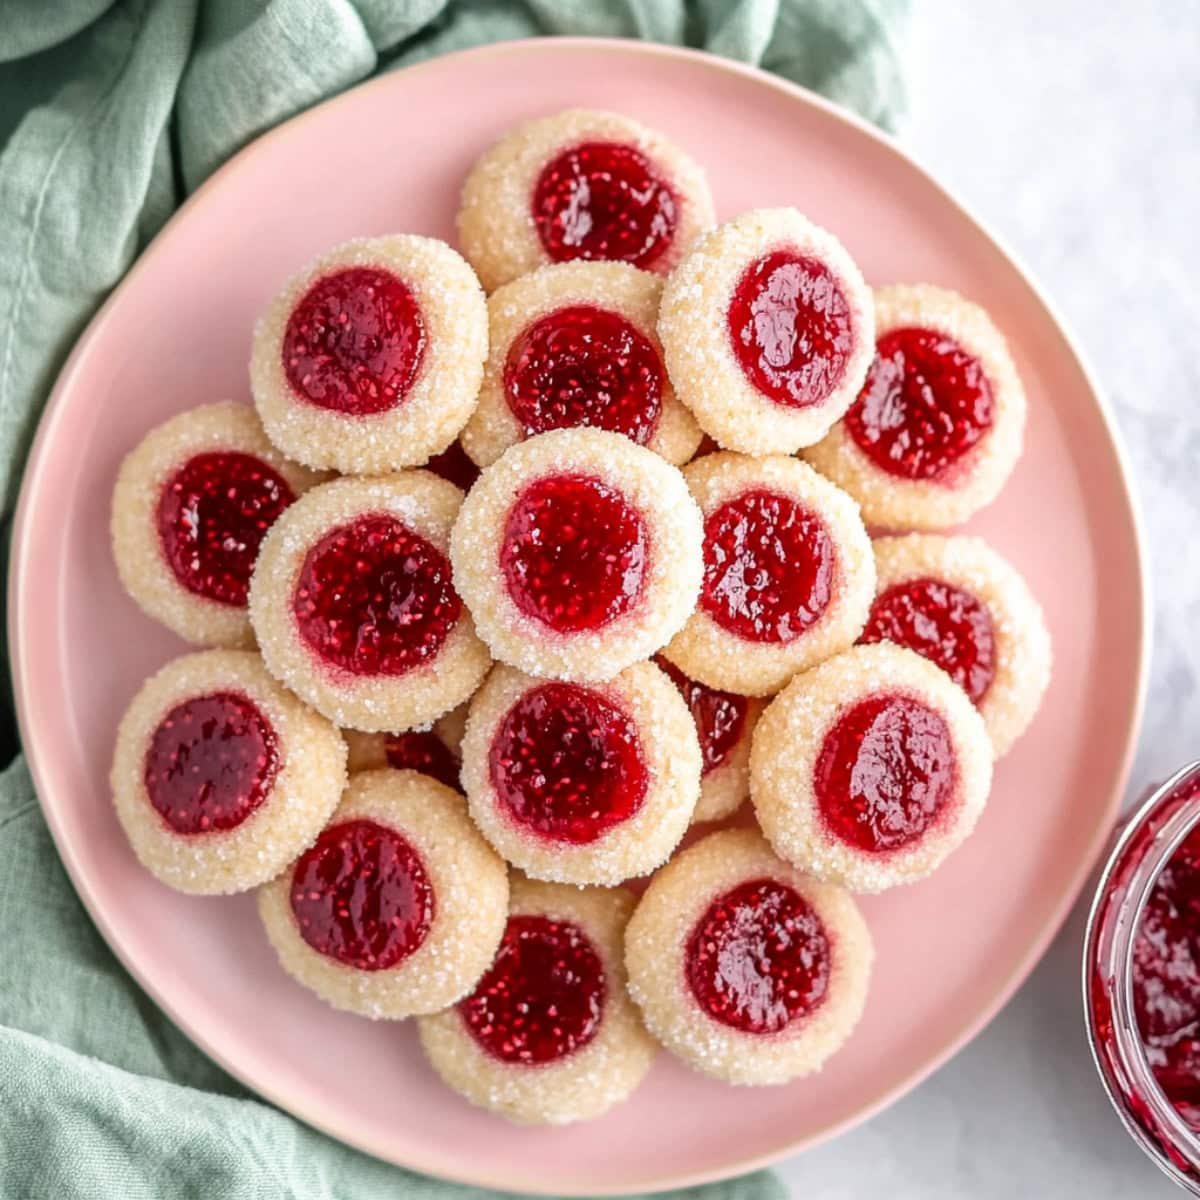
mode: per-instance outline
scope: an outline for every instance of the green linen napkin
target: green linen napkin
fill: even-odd
[[[277,122],[376,73],[472,44],[538,34],[621,35],[703,47],[809,85],[890,128],[903,112],[904,94],[899,48],[909,0],[327,0],[0,0],[0,516],[6,541],[27,445],[59,365],[88,318],[182,198],[233,152]],[[23,759],[15,757],[0,780],[0,1196],[21,1200],[305,1197],[309,1200],[399,1196],[448,1200],[476,1193],[398,1170],[349,1150],[252,1097],[189,1043],[136,987],[99,938],[70,887],[48,836]],[[762,1173],[689,1194],[757,1200],[782,1194],[777,1180]],[[20,751],[7,693],[0,714],[0,763]]]

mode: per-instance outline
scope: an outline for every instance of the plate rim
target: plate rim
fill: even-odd
[[[1018,254],[897,140],[863,118],[808,89],[759,68],[702,50],[624,38],[543,36],[509,40],[453,51],[377,75],[309,108],[257,136],[212,173],[165,222],[79,334],[47,398],[26,460],[13,521],[7,589],[10,665],[19,735],[40,807],[72,886],[109,949],[141,988],[190,1041],[253,1094],[342,1143],[391,1164],[449,1182],[502,1190],[518,1189],[537,1195],[628,1195],[721,1181],[773,1164],[860,1125],[914,1089],[982,1032],[1028,977],[1062,927],[1107,842],[1128,782],[1144,716],[1153,618],[1144,529],[1126,449],[1091,363],[1071,330]],[[1073,877],[1017,964],[984,1005],[946,1040],[938,1053],[845,1118],[759,1154],[690,1172],[671,1172],[621,1183],[587,1187],[560,1180],[547,1185],[534,1177],[516,1180],[409,1158],[402,1163],[382,1146],[344,1127],[334,1114],[309,1111],[276,1089],[248,1079],[235,1063],[190,1026],[144,977],[98,905],[48,798],[51,748],[41,746],[27,719],[33,685],[23,663],[25,614],[33,604],[22,599],[22,567],[33,551],[28,534],[32,497],[47,460],[66,393],[129,281],[146,268],[175,223],[272,139],[321,110],[345,103],[362,89],[387,87],[397,77],[485,56],[580,51],[690,60],[716,72],[740,76],[779,93],[781,100],[807,106],[875,141],[930,187],[1007,260],[1072,357],[1096,408],[1116,470],[1116,480],[1137,566],[1136,675],[1116,776]]]

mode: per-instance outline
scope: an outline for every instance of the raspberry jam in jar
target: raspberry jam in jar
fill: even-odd
[[[1083,966],[1085,1018],[1095,1061],[1108,1095],[1128,1132],[1166,1174],[1191,1194],[1200,1196],[1200,761],[1185,768],[1156,790],[1125,824],[1100,881],[1089,919]]]

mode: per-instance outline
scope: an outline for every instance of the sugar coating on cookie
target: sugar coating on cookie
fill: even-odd
[[[256,652],[211,649],[174,659],[145,682],[128,707],[118,727],[110,781],[117,816],[140,862],[161,881],[178,890],[195,894],[223,894],[247,890],[271,878],[312,842],[336,806],[346,779],[346,748],[335,727],[302,704],[270,676]]]
[[[451,444],[474,410],[487,348],[487,312],[483,291],[467,262],[444,242],[414,234],[354,239],[329,251],[288,281],[255,326],[250,365],[251,391],[268,436],[283,451],[306,465],[348,473],[377,475],[426,462]]]
[[[664,136],[626,117],[603,111],[572,109],[515,126],[477,161],[464,184],[457,221],[460,246],[489,292],[550,262],[613,260],[656,272],[671,271],[699,233],[713,225],[712,199],[702,169]]]
[[[1004,338],[983,308],[946,289],[920,284],[888,286],[874,291],[876,352],[857,401],[823,441],[807,450],[803,457],[856,498],[869,525],[890,529],[940,530],[959,524],[997,497],[1022,452],[1026,407],[1025,394]]]
[[[511,444],[548,430],[586,426],[620,433],[678,465],[692,457],[702,437],[698,425],[676,397],[662,359],[656,328],[662,277],[620,262],[576,262],[550,265],[503,286],[489,297],[489,353],[477,408],[461,437],[469,455],[483,467],[492,464]]]
[[[359,771],[388,766],[398,769],[416,770],[433,778],[457,791],[461,791],[461,746],[468,706],[464,703],[429,726],[400,732],[370,733],[349,729],[341,730],[348,749],[348,771],[352,774]]]
[[[663,653],[688,676],[711,687],[762,697],[778,691],[793,675],[852,645],[861,631],[874,593],[874,565],[870,541],[853,499],[803,463],[787,456],[752,457],[723,451],[693,461],[682,472],[704,518],[704,570],[699,603],[684,627]]]
[[[462,778],[472,816],[488,841],[509,861],[533,878],[567,883],[610,885],[650,873],[668,859],[689,825],[699,796],[702,759],[694,723],[681,695],[663,671],[649,662],[632,665],[606,683],[592,685],[537,679],[505,666],[497,666],[471,704],[463,746]]]
[[[851,1034],[864,1009],[873,957],[870,933],[852,897],[844,889],[813,879],[779,859],[756,830],[715,831],[680,854],[653,878],[628,925],[624,944],[630,991],[652,1034],[671,1052],[697,1070],[732,1084],[777,1085],[818,1070]]]
[[[463,497],[455,486],[425,471],[415,470],[373,479],[339,479],[312,489],[286,512],[264,539],[250,589],[250,617],[267,667],[292,690],[340,726],[371,732],[400,731],[428,724],[472,695],[491,661],[453,584],[448,556],[449,534]]]
[[[470,823],[459,795],[423,774],[384,768],[354,774],[331,820],[310,849],[258,893],[258,911],[283,969],[334,1007],[371,1018],[394,1019],[437,1011],[457,1001],[473,987],[491,961],[504,930],[509,895],[507,869]]]
[[[986,803],[992,775],[992,749],[984,722],[964,692],[939,668],[912,651],[887,643],[854,647],[793,680],[767,708],[757,724],[751,752],[751,798],[759,824],[776,853],[800,869],[856,892],[877,892],[926,877],[971,833]]]
[[[450,539],[455,584],[472,612],[478,631],[496,658],[537,676],[601,682],[658,650],[684,625],[698,595],[702,570],[700,514],[679,471],[653,452],[611,432],[582,428],[548,432],[514,445],[483,474],[464,502]]]
[[[444,1081],[472,1103],[520,1124],[557,1125],[595,1118],[629,1096],[646,1075],[657,1049],[628,995],[621,939],[635,899],[626,889],[578,888],[529,880],[514,872],[511,888],[510,916],[499,951],[473,993],[454,1008],[417,1021],[421,1042],[430,1063]]]
[[[691,409],[702,429],[724,448],[755,455],[789,453],[818,442],[857,397],[874,353],[874,320],[870,292],[853,260],[835,237],[791,208],[748,211],[705,235],[665,282],[658,327],[668,369],[680,399]]]
[[[1049,682],[1052,663],[1051,640],[1039,605],[1019,572],[979,537],[912,534],[875,540],[876,597],[860,642],[889,641],[916,651],[946,671],[967,693],[985,721],[997,759],[1004,754],[1032,722]]]
[[[254,410],[246,404],[220,402],[182,412],[152,430],[122,462],[113,493],[110,526],[113,555],[123,587],[144,612],[193,644],[235,648],[254,645],[246,604],[249,580],[263,535],[279,514],[321,477],[284,457],[269,441]]]
[[[749,795],[749,757],[753,731],[764,705],[763,700],[713,688],[689,678],[667,659],[660,655],[653,659],[675,685],[689,709],[695,726],[701,752],[702,768],[700,796],[692,816],[692,824],[722,820],[737,811]]]

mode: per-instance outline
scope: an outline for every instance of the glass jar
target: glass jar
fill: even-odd
[[[1200,762],[1188,765],[1150,795],[1123,828],[1100,880],[1089,917],[1083,959],[1083,984],[1085,1017],[1093,1056],[1108,1095],[1128,1132],[1167,1175],[1193,1195],[1200,1196],[1200,1020],[1192,1038],[1189,1027],[1171,1024],[1193,1009],[1200,1015],[1200,954],[1193,954],[1189,930],[1200,948]]]

